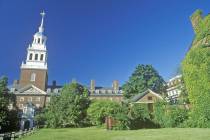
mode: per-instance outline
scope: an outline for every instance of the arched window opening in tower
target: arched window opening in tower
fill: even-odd
[[[42,62],[43,60],[44,55],[42,53],[40,59]]]
[[[38,54],[35,54],[35,60],[38,60]]]
[[[38,43],[40,43],[40,38],[38,38]]]
[[[33,56],[32,52],[31,54],[30,52],[29,60],[32,60]]]

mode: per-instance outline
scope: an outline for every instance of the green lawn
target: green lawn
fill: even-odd
[[[210,129],[194,128],[175,128],[155,129],[143,129],[139,130],[121,131],[108,131],[104,129],[96,128],[68,128],[64,129],[43,129],[39,130],[34,134],[30,136],[26,136],[23,140],[210,140]]]

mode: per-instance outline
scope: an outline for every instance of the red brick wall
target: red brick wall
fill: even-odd
[[[29,69],[21,69],[20,84],[22,86],[29,85],[27,84],[32,84],[40,89],[45,91],[48,79],[47,70],[30,69]],[[37,74],[36,75],[35,81],[34,82],[30,81],[31,79],[31,74],[33,73]]]

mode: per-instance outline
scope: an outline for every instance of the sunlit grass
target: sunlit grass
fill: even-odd
[[[104,129],[97,128],[91,127],[93,128],[75,128],[55,129],[42,129],[30,136],[26,136],[23,140],[206,140],[210,139],[210,129],[194,128],[175,128],[155,129],[143,129],[139,130],[121,131],[108,131]]]

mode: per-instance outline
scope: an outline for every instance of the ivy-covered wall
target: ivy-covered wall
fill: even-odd
[[[197,47],[203,45],[209,45],[210,43],[210,14],[209,14],[204,17],[202,11],[200,10],[196,10],[192,15],[190,18],[192,23],[193,28],[195,33],[195,37],[192,44],[192,47]]]

